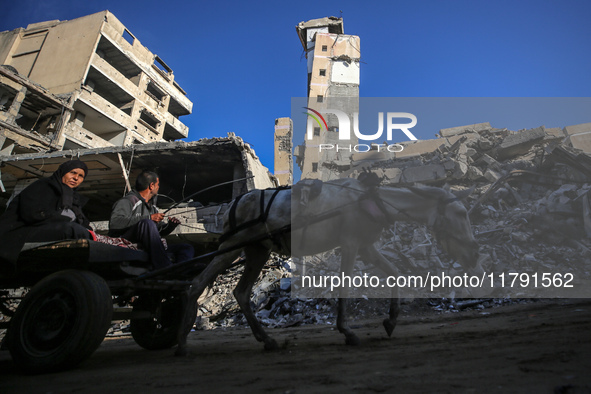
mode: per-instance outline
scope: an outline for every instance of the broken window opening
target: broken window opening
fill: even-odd
[[[318,163],[316,162],[317,163],[312,163],[312,172],[318,172]]]
[[[159,90],[158,86],[152,81],[150,81],[147,86],[146,93],[151,97],[157,101],[161,103],[166,95],[160,88]]]
[[[119,85],[103,75],[93,67],[91,67],[88,72],[86,79],[84,83],[86,89],[92,92],[91,94],[100,96],[103,99],[112,104],[112,105],[128,115],[131,113],[127,108],[128,104],[133,101],[133,97],[128,93]]]
[[[329,25],[328,29],[330,34],[343,34],[342,25],[343,24],[338,24],[336,25]]]
[[[135,37],[126,29],[124,29],[122,36],[129,44],[133,46],[135,39]]]
[[[156,118],[156,117],[146,110],[145,109],[141,111],[139,120],[146,126],[151,129],[151,131],[157,133],[156,129],[160,123]]]
[[[0,86],[0,111],[8,111],[12,104],[16,95],[16,91],[12,90],[5,89],[4,87]]]
[[[165,77],[169,80],[172,73],[172,69],[160,58],[156,55],[154,59],[153,67],[158,71]]]
[[[140,77],[142,73],[141,69],[125,54],[107,38],[102,35],[95,51],[99,57],[100,57],[125,77],[131,81],[134,85],[138,86],[140,81]]]
[[[320,69],[319,71],[319,75],[322,76],[326,76],[326,69]]]
[[[40,120],[45,120],[46,116],[43,116],[44,111],[34,107],[30,102],[24,100],[19,110],[18,114],[15,118],[15,122],[18,126],[24,130],[33,131],[38,125]]]

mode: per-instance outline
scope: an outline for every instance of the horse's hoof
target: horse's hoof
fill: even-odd
[[[188,356],[188,352],[187,348],[183,348],[177,347],[177,348],[175,352],[175,357],[184,357]]]
[[[389,337],[391,337],[392,333],[394,330],[396,326],[396,324],[394,323],[392,323],[392,321],[388,319],[384,319],[383,324],[384,327]]]
[[[269,338],[264,341],[265,343],[264,347],[265,351],[273,351],[279,349],[279,347],[277,343],[274,339],[270,338]]]
[[[359,338],[355,335],[347,335],[345,341],[346,345],[355,346],[361,345],[360,344],[361,342]]]

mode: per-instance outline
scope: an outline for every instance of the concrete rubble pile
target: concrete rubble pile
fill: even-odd
[[[377,173],[384,185],[404,186],[419,183],[438,186],[449,184],[452,190],[475,188],[467,203],[475,236],[481,246],[480,251],[484,257],[483,268],[488,272],[531,272],[542,269],[547,272],[571,272],[577,276],[589,278],[591,269],[591,202],[591,157],[581,130],[591,131],[591,124],[569,127],[580,133],[569,134],[569,129],[547,129],[542,127],[516,132],[493,128],[487,123],[441,130],[438,139],[405,143],[405,149],[394,158],[375,151],[354,157],[356,166],[342,176],[356,177],[365,169]],[[274,255],[253,289],[252,306],[259,320],[267,327],[286,327],[303,324],[334,324],[336,320],[336,300],[323,288],[318,297],[292,298],[291,270],[301,273],[292,261]],[[424,271],[444,271],[451,275],[463,273],[462,267],[444,254],[426,227],[411,223],[399,222],[385,232],[377,245],[381,253],[396,264],[403,274],[418,268]],[[246,326],[246,322],[232,294],[242,272],[241,266],[237,265],[218,278],[200,299],[200,312],[195,329],[209,329],[217,327]],[[483,309],[516,302],[533,302],[518,290],[509,295],[493,292],[485,297],[471,298],[469,294],[455,294],[452,290],[447,297],[423,295],[417,299],[407,298],[403,301],[403,312],[430,310],[452,312],[468,309]],[[352,317],[363,318],[384,314],[387,309],[386,301],[371,298],[371,294],[360,294],[360,299],[351,302]],[[308,269],[307,274],[322,275],[338,272],[340,255],[337,250],[316,258],[320,263]],[[354,275],[377,273],[372,267],[358,260]]]
[[[489,123],[440,130],[439,139],[405,143],[405,150],[396,156],[384,158],[381,152],[372,152],[354,157],[356,166],[342,176],[355,177],[365,170],[375,172],[383,179],[382,184],[403,186],[418,183],[440,186],[447,183],[453,191],[473,187],[474,191],[467,201],[475,236],[481,246],[480,253],[484,256],[483,267],[487,272],[528,272],[541,269],[548,272],[571,272],[576,276],[589,278],[591,268],[591,204],[589,200],[591,187],[591,157],[582,137],[587,127],[591,132],[591,124],[549,129],[542,127],[516,132],[491,127]],[[253,300],[254,310],[265,326],[284,327],[298,324],[335,323],[336,301],[331,298],[291,298],[288,264],[276,257],[271,267],[255,286]],[[383,256],[396,262],[402,273],[417,267],[424,270],[443,270],[451,275],[463,272],[461,266],[447,257],[425,226],[400,222],[386,231],[378,245]],[[221,277],[203,300],[199,329],[246,323],[231,293],[239,277],[235,273]],[[513,302],[526,302],[518,291],[509,296],[493,292],[485,298],[459,299],[470,296],[451,293],[445,298],[438,297],[417,299],[409,304],[438,310],[455,311],[468,308],[486,308]],[[385,302],[371,299],[352,302],[356,317],[363,317],[372,312],[385,312]],[[307,273],[321,275],[334,271],[339,259],[338,250],[323,256],[324,264]],[[354,273],[373,272],[371,268],[358,261]]]

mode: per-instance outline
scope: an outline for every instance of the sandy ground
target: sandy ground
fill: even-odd
[[[367,393],[378,392],[423,392],[478,393],[482,392],[591,393],[591,300],[542,301],[457,313],[437,313],[432,311],[402,315],[392,338],[387,338],[381,326],[381,318],[355,322],[356,331],[362,339],[362,345],[355,347],[345,346],[343,337],[330,325],[296,327],[268,330],[283,347],[277,352],[265,352],[246,327],[193,332],[188,338],[192,354],[186,358],[174,358],[173,350],[147,351],[136,345],[130,337],[106,339],[93,356],[73,371],[35,376],[23,376],[13,367],[8,351],[0,352],[0,393],[61,393],[65,392],[106,393],[176,392],[185,393],[235,392],[306,393],[349,392]]]

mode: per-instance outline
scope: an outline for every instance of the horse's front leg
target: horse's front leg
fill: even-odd
[[[337,326],[338,330],[345,335],[345,341],[347,345],[359,345],[360,341],[356,334],[351,329],[348,324],[347,308],[349,301],[349,295],[350,291],[349,287],[344,286],[339,289],[339,300],[338,307]],[[352,273],[358,248],[356,245],[341,246],[341,270],[344,275],[350,277]]]
[[[218,256],[196,277],[193,280],[191,286],[187,291],[184,301],[186,302],[184,311],[177,336],[177,340],[178,344],[175,353],[176,356],[186,356],[188,352],[187,347],[187,337],[193,327],[197,313],[198,307],[197,301],[205,289],[217,276],[228,268],[240,255],[242,249],[238,249]]]
[[[374,245],[367,246],[360,251],[363,262],[370,263],[374,265],[387,275],[394,276],[398,276],[399,272],[392,262],[388,260],[376,249]],[[383,320],[383,325],[389,337],[395,329],[400,309],[399,291],[398,287],[394,287],[392,290],[389,309],[389,317]]]
[[[273,350],[278,349],[277,342],[267,334],[253,312],[250,301],[253,286],[261,271],[268,259],[270,254],[270,250],[262,245],[252,245],[245,248],[245,255],[246,259],[244,272],[238,284],[234,290],[234,295],[246,318],[257,341],[264,342],[264,346],[265,350]]]

